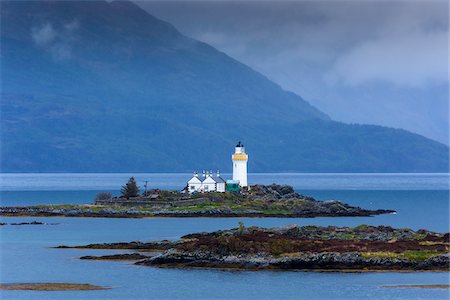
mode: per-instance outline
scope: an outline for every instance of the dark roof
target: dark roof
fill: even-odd
[[[195,178],[197,178],[201,183],[203,181],[202,178],[201,178],[197,176],[192,176],[188,181],[188,182]]]
[[[209,176],[204,178],[200,177],[196,177],[195,176],[191,177],[188,181],[188,182],[194,178],[196,178],[200,180],[200,182],[203,182],[205,180],[209,177],[211,177],[212,178],[214,182],[219,183],[225,183],[225,180],[219,176],[220,177]]]
[[[219,176],[220,177],[212,177],[216,183],[225,183],[225,180],[223,179]]]

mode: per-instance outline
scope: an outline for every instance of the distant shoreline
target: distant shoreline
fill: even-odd
[[[153,217],[254,217],[295,218],[373,216],[383,214],[395,213],[395,211],[384,209],[370,210],[350,205],[337,200],[321,201],[295,192],[292,186],[271,184],[273,185],[255,185],[247,190],[228,192],[215,192],[191,194],[165,190],[153,189],[144,196],[128,197],[112,197],[106,193],[99,193],[110,198],[96,200],[94,204],[68,204],[52,205],[12,206],[0,207],[0,216],[22,216],[45,217],[59,216],[74,217],[136,218]]]
[[[179,214],[173,213],[149,215],[137,215],[129,214],[131,215],[123,214],[119,215],[101,214],[86,215],[82,213],[74,215],[75,214],[66,214],[62,213],[58,214],[48,213],[44,212],[40,213],[31,212],[15,213],[5,213],[3,209],[10,209],[15,207],[0,207],[0,217],[27,217],[31,218],[36,217],[36,218],[47,217],[54,218],[52,217],[83,218],[131,218],[135,219],[156,218],[308,218],[306,219],[322,217],[372,217],[383,214],[393,214],[396,212],[387,210],[387,211],[379,212],[373,211],[372,213],[350,214],[328,214],[324,215],[318,214],[311,216],[312,215],[290,214],[244,214],[246,213],[234,214],[206,213],[198,214]]]
[[[47,205],[49,206],[11,207],[0,207],[0,217],[66,217],[89,218],[133,218],[137,219],[144,218],[244,218],[305,218],[328,217],[371,217],[383,214],[392,214],[396,212],[392,210],[368,210],[356,208],[351,212],[319,213],[289,213],[281,214],[279,213],[249,212],[242,211],[238,212],[224,212],[219,209],[214,210],[186,211],[158,211],[138,212],[132,209],[126,210],[120,207],[111,207],[88,205],[71,205],[71,209],[62,209],[57,205]],[[99,209],[96,213],[92,208]]]

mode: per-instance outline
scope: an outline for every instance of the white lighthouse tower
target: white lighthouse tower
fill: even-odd
[[[238,180],[241,187],[247,187],[247,166],[248,156],[245,152],[245,149],[243,144],[239,141],[235,148],[235,152],[232,156],[233,168],[233,180]]]

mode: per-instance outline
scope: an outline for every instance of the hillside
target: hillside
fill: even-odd
[[[243,140],[250,155],[249,167],[252,172],[275,171],[332,172],[443,172],[448,170],[448,147],[418,135],[404,131],[376,126],[351,125],[335,122],[297,95],[282,89],[262,75],[206,44],[183,36],[173,26],[150,15],[129,1],[23,1],[17,2],[1,1],[1,47],[2,81],[1,122],[2,144],[1,167],[3,172],[171,172],[207,168],[231,170],[230,155],[236,140]]]

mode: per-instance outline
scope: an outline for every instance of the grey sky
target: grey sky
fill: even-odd
[[[377,124],[407,129],[447,143],[448,131],[448,1],[426,1],[165,1],[157,2],[153,1],[137,2],[150,13],[173,24],[185,34],[208,43],[259,71],[285,88],[294,91],[335,119],[349,122]]]

